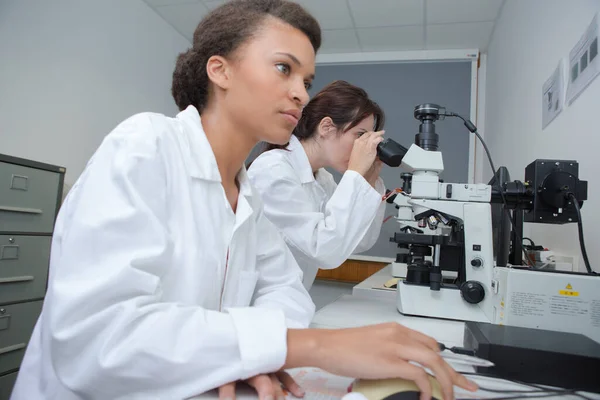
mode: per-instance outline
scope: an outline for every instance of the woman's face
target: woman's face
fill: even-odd
[[[323,142],[323,146],[322,147],[327,158],[327,164],[342,174],[347,170],[354,143],[357,138],[364,133],[374,129],[374,116],[370,115],[362,120],[355,126],[347,131],[343,132],[338,131],[332,135],[328,135]]]
[[[299,30],[273,17],[267,17],[252,38],[235,51],[231,58],[232,62],[230,81],[224,99],[228,113],[238,126],[245,126],[255,142],[262,141],[277,144],[286,144],[301,115],[302,109],[309,99],[307,91],[314,77],[315,63],[315,52],[307,36]]]

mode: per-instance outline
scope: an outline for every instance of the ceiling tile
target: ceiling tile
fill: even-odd
[[[450,1],[446,0],[427,0],[426,6],[427,24],[448,23],[495,21],[497,17],[502,4],[504,0],[454,0]]]
[[[197,26],[201,20],[208,12],[206,6],[202,3],[189,3],[177,5],[156,7],[155,10],[160,15],[177,30],[189,40],[193,41],[193,34]]]
[[[161,6],[172,5],[190,3],[197,3],[201,0],[144,0],[147,4],[154,7],[157,6]]]
[[[347,29],[345,30],[323,30],[323,41],[321,49],[319,51],[320,54],[327,53],[354,52],[360,52],[360,46],[354,29]]]
[[[428,25],[426,28],[426,49],[432,49],[469,48],[477,48],[483,51],[487,48],[493,28],[494,22],[476,22],[474,23],[446,24],[440,24]]]
[[[347,5],[346,0],[294,0],[301,5],[317,19],[322,29],[346,29],[354,27],[350,13]]]
[[[424,9],[423,0],[377,0],[376,4],[373,0],[349,0],[350,7],[355,23],[356,27],[362,28],[369,27],[397,26],[404,25],[422,25],[424,18]]]
[[[423,26],[403,26],[399,27],[365,28],[357,29],[362,51],[390,51],[413,50],[418,50],[424,48]]]

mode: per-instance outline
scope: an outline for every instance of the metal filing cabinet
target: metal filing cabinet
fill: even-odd
[[[60,167],[0,154],[0,400],[9,400],[24,353],[38,317],[41,311],[47,285],[51,241],[56,216],[62,197],[65,169]]]

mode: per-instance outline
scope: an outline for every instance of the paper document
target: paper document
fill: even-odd
[[[348,393],[348,388],[353,382],[353,378],[341,377],[326,372],[316,368],[299,368],[285,371],[305,390],[305,400],[338,400]],[[243,383],[236,383],[236,400],[258,400],[258,396],[256,390]],[[215,389],[208,392],[194,397],[187,400],[218,400],[218,393]],[[296,400],[298,399],[289,393],[286,397],[287,400]]]
[[[354,380],[351,378],[337,376],[315,368],[304,368],[306,369],[288,371],[295,380],[306,392],[304,399],[309,400],[338,400],[348,393],[348,389]],[[291,394],[287,396],[288,400],[296,399]]]
[[[542,90],[542,127],[543,129],[562,111],[564,95],[563,88],[564,73],[563,72],[563,61],[561,60],[552,75],[544,84]]]
[[[569,68],[568,75],[569,77],[567,91],[567,100],[570,105],[592,81],[597,76],[600,71],[600,57],[598,57],[598,36],[599,32],[598,23],[598,13],[596,13],[591,23],[582,37],[571,51],[569,58]]]

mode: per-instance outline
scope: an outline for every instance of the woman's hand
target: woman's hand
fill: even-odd
[[[285,368],[313,366],[337,375],[356,378],[373,379],[403,378],[415,382],[421,391],[421,399],[429,399],[432,395],[432,390],[425,367],[430,369],[439,383],[445,400],[453,400],[453,385],[469,390],[477,391],[477,386],[455,370],[441,358],[437,341],[423,334],[395,323],[386,323],[377,325],[355,328],[332,330],[318,329],[288,330],[288,353]]]
[[[383,162],[378,159],[375,159],[375,160],[370,169],[369,169],[364,177],[371,186],[375,189],[377,180],[379,178],[380,174],[383,164]]]
[[[287,389],[296,397],[300,398],[304,396],[304,391],[294,380],[291,376],[284,371],[280,371],[272,374],[261,374],[247,380],[245,382],[256,390],[259,396],[259,400],[283,400],[285,396],[283,388]],[[235,391],[236,383],[233,382],[228,384],[224,385],[219,388],[219,400],[235,400]]]
[[[377,132],[367,132],[355,140],[348,165],[348,170],[353,170],[365,177],[377,158],[377,146],[383,139],[384,131],[379,131]]]

